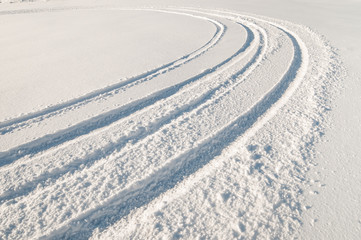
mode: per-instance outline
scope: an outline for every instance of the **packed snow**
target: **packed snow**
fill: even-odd
[[[344,52],[319,33],[326,25],[317,26],[318,15],[309,19],[308,11],[317,12],[313,7],[325,6],[325,1],[316,2],[254,1],[175,1],[170,4],[166,1],[81,1],[56,0],[28,2],[3,0],[0,7],[0,239],[288,239],[292,238],[313,239],[356,239],[361,235],[360,200],[358,150],[354,150],[342,177],[346,183],[352,181],[346,194],[335,185],[337,163],[326,156],[336,149],[338,158],[347,156],[347,151],[326,143],[341,136],[335,128],[340,120],[334,117],[340,110],[336,103],[361,74],[352,61],[343,63],[344,57],[361,58],[359,45],[353,53]],[[359,1],[349,1],[339,12],[352,19],[354,13],[361,13]],[[320,16],[333,13],[340,6],[335,4],[326,9],[319,7]],[[348,127],[359,130],[361,111],[355,109],[356,119]],[[358,149],[359,132],[348,142]],[[352,48],[354,39],[351,33],[345,46]],[[303,6],[300,13],[293,15],[299,5]],[[353,90],[351,96],[357,96],[358,87]],[[337,201],[331,201],[330,195],[337,196]],[[333,204],[338,216],[332,215]],[[344,201],[350,205],[341,207]]]

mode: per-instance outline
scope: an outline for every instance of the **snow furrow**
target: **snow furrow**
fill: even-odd
[[[192,110],[204,101],[212,96],[222,89],[232,86],[232,80],[224,82],[225,76],[218,76],[226,70],[237,64],[244,65],[242,72],[252,67],[248,59],[259,57],[257,53],[260,49],[254,49],[256,45],[253,34],[250,29],[246,28],[248,33],[247,41],[232,57],[237,57],[239,53],[244,53],[238,59],[221,68],[216,72],[206,77],[206,79],[188,88],[186,88],[172,98],[155,106],[153,105],[149,108],[142,111],[137,115],[131,116],[112,127],[113,131],[119,132],[117,139],[111,134],[107,134],[102,133],[98,138],[100,142],[107,142],[105,146],[96,142],[93,146],[88,146],[89,142],[85,140],[75,146],[71,146],[68,152],[60,150],[59,153],[55,153],[49,152],[53,155],[46,154],[38,158],[34,156],[30,161],[20,161],[8,167],[4,167],[0,169],[3,173],[1,180],[8,193],[14,191],[10,189],[18,189],[16,192],[24,193],[21,189],[29,189],[29,182],[19,189],[17,184],[36,178],[37,180],[50,178],[52,171],[57,175],[69,171],[77,166],[92,162],[90,159],[99,158],[110,154],[115,149],[119,149],[129,141],[135,142],[155,131],[165,124],[184,112]],[[79,157],[71,149],[81,149],[88,152],[84,157]],[[46,171],[46,174],[40,176],[35,174]],[[64,163],[62,159],[67,159],[67,164]],[[36,186],[36,181],[30,185]],[[231,58],[222,63],[226,64]],[[213,79],[217,75],[217,81]],[[145,122],[143,120],[156,122]],[[96,136],[92,135],[89,137],[93,138]],[[20,175],[16,172],[22,171]],[[14,179],[14,181],[7,181],[10,179]],[[7,199],[9,194],[5,194]],[[106,130],[107,133],[112,131]],[[3,195],[0,199],[4,199]],[[31,172],[28,171],[33,168]],[[39,166],[42,166],[41,170]]]
[[[287,145],[286,158],[280,157],[284,152],[279,153],[273,148],[285,141],[289,144],[282,134],[277,135],[274,131],[286,126],[291,127],[296,121],[304,124],[309,121],[314,121],[311,116],[305,123],[304,117],[296,116],[289,113],[300,103],[302,107],[313,108],[313,105],[302,105],[310,102],[304,102],[305,93],[313,90],[315,82],[319,82],[320,72],[316,72],[317,77],[310,81],[309,76],[315,73],[306,72],[310,64],[315,64],[322,69],[327,69],[326,65],[332,67],[330,60],[335,57],[325,49],[324,42],[314,37],[314,33],[308,32],[301,28],[301,32],[307,36],[308,45],[313,47],[311,54],[321,54],[308,56],[308,50],[302,40],[295,34],[277,24],[276,26],[288,32],[301,51],[302,65],[294,81],[279,101],[248,131],[227,147],[220,157],[215,158],[212,162],[191,177],[170,190],[147,206],[141,208],[133,212],[129,218],[124,218],[96,237],[111,239],[120,238],[126,238],[141,239],[145,236],[156,238],[170,238],[184,235],[189,236],[217,237],[232,236],[236,238],[289,239],[295,231],[294,227],[301,224],[299,217],[302,210],[297,198],[302,191],[297,184],[301,186],[304,179],[296,179],[302,176],[307,165],[299,166],[304,160],[298,160],[294,153],[299,146],[298,137],[306,136],[298,132],[313,130],[307,128],[297,127],[290,140],[297,141],[295,146]],[[303,88],[301,92],[295,93],[299,86]],[[268,123],[267,130],[261,128]],[[258,138],[267,138],[265,142]],[[254,137],[261,130],[262,134]],[[243,150],[249,151],[247,155]],[[336,70],[331,68],[326,71]],[[316,61],[320,57],[321,62]],[[293,101],[290,105],[289,99]]]
[[[226,64],[231,58],[222,63],[226,65],[220,68],[214,73],[206,76],[206,79],[199,82],[194,85],[184,89],[170,99],[157,105],[153,105],[137,114],[131,116],[112,126],[111,132],[109,129],[104,129],[105,133],[101,132],[97,138],[100,142],[91,142],[92,146],[89,146],[89,141],[86,139],[76,143],[76,146],[70,146],[64,150],[61,149],[56,153],[51,152],[39,157],[34,157],[29,161],[20,161],[8,167],[4,167],[0,169],[3,173],[0,181],[4,184],[2,189],[7,189],[7,192],[2,194],[1,200],[9,199],[15,196],[22,195],[34,188],[40,182],[58,177],[66,173],[77,170],[80,165],[88,165],[100,158],[110,154],[115,150],[119,151],[130,140],[133,144],[150,134],[158,130],[159,128],[182,114],[195,108],[221,90],[232,86],[234,79],[223,81],[228,77],[219,75],[237,64],[244,65],[242,72],[252,67],[249,60],[257,58],[261,48],[255,49],[256,43],[260,40],[255,40],[252,31],[244,26],[248,34],[246,43],[232,56],[238,58]],[[82,152],[87,151],[86,156],[81,156],[81,153],[75,155],[73,149],[82,149]],[[108,134],[114,131],[119,132],[116,137],[112,134]],[[96,138],[93,133],[89,138]],[[105,141],[106,145],[98,144]],[[218,76],[216,81],[212,78]],[[7,181],[10,179],[14,179],[14,181]],[[260,39],[257,35],[255,39]],[[144,119],[150,122],[144,122]],[[20,170],[21,174],[17,174]],[[43,174],[38,174],[47,171]]]
[[[55,225],[60,226],[59,223],[74,225],[67,222],[71,219],[74,224],[84,215],[85,219],[79,222],[84,222],[97,216],[100,211],[105,211],[101,205],[110,206],[109,201],[117,203],[117,199],[122,199],[132,196],[131,201],[138,203],[133,198],[138,199],[139,191],[145,190],[154,185],[162,188],[161,182],[177,171],[184,172],[183,166],[192,166],[200,156],[205,157],[204,165],[243,132],[251,126],[282,94],[298,68],[295,64],[296,60],[290,61],[289,57],[297,59],[297,54],[292,54],[288,57],[283,56],[293,51],[288,50],[292,42],[288,43],[284,38],[288,35],[284,35],[279,52],[268,52],[267,56],[262,58],[263,64],[259,65],[260,70],[255,69],[245,82],[242,77],[238,78],[239,73],[235,73],[232,78],[238,80],[237,84],[225,91],[221,91],[216,98],[211,98],[200,106],[165,125],[158,131],[135,144],[126,145],[125,149],[116,154],[111,154],[103,165],[97,164],[59,180],[49,186],[31,193],[23,199],[19,198],[17,204],[6,207],[8,211],[14,207],[29,202],[29,206],[24,207],[25,212],[31,209],[26,218],[30,217],[32,212],[39,212],[39,201],[46,201],[53,198],[54,194],[62,199],[61,205],[70,205],[74,207],[78,205],[77,209],[85,209],[81,212],[75,209],[56,212],[52,210],[60,207],[58,201],[48,206],[44,211],[45,216],[52,216]],[[259,75],[269,71],[270,65],[266,63],[274,61],[284,62],[274,74],[278,77],[259,79]],[[98,188],[99,193],[85,199],[80,196],[89,196],[87,189],[93,191]],[[84,199],[81,203],[70,203],[71,199]],[[277,35],[283,34],[274,28],[268,30]],[[243,88],[254,89],[255,92],[244,93]],[[256,86],[269,86],[260,92]],[[207,156],[201,154],[204,149],[211,153]],[[262,95],[264,90],[271,92],[267,95]],[[202,166],[200,161],[200,167],[186,168],[196,170]],[[262,99],[259,103],[254,105],[258,98]],[[264,41],[261,45],[268,50]],[[279,83],[275,82],[279,77],[282,77]],[[118,179],[118,183],[114,185],[114,179]],[[158,195],[162,192],[158,190],[154,192]],[[287,62],[291,62],[288,70]],[[132,189],[138,190],[132,194]],[[48,232],[47,227],[42,232]],[[123,192],[131,191],[128,195]],[[146,175],[148,179],[141,179]],[[294,51],[298,54],[296,46]],[[64,215],[65,211],[70,217]],[[77,189],[82,189],[81,194]],[[103,218],[95,218],[99,221]],[[102,175],[97,175],[100,171]],[[24,219],[29,224],[33,224]],[[97,186],[95,183],[102,184]]]
[[[331,55],[322,42],[302,26],[258,16],[251,16],[220,10],[189,8],[147,9],[103,8],[118,11],[149,11],[168,14],[178,14],[207,21],[216,26],[216,32],[206,44],[181,58],[145,73],[79,98],[33,113],[0,124],[0,141],[5,142],[22,134],[28,137],[4,147],[0,155],[0,239],[87,239],[91,238],[114,239],[179,238],[184,234],[189,238],[205,237],[264,238],[282,238],[293,233],[293,228],[301,223],[298,217],[303,211],[297,199],[302,190],[297,182],[302,182],[307,166],[305,159],[298,159],[299,149],[312,138],[314,113],[314,93],[304,94],[321,86],[310,86],[327,72],[323,69],[318,73],[316,68],[329,68]],[[0,12],[0,15],[33,12],[68,10],[64,8]],[[199,224],[200,218],[208,222]],[[258,149],[261,141],[265,145]]]
[[[100,227],[104,222],[109,223],[122,216],[126,215],[133,209],[141,206],[147,203],[160,194],[173,187],[179,182],[205,165],[216,156],[220,154],[223,149],[236,139],[240,135],[257,121],[258,117],[268,110],[275,101],[277,101],[289,84],[294,79],[289,75],[297,72],[299,65],[298,59],[300,52],[295,44],[295,57],[289,69],[282,79],[261,101],[256,104],[246,113],[212,136],[193,147],[188,151],[177,157],[155,172],[129,189],[122,192],[112,201],[107,201],[104,207],[100,208],[84,217],[78,218],[71,224],[71,229],[61,229],[50,235],[50,237],[61,238],[65,237],[76,238],[83,238],[87,236],[95,226]],[[186,131],[186,127],[181,132]],[[201,125],[204,125],[204,121]]]
[[[298,44],[291,35],[288,35],[291,39],[294,45],[294,57],[289,69],[284,75],[279,83],[267,94],[248,111],[215,134],[183,154],[177,157],[154,173],[139,182],[133,187],[120,193],[113,201],[107,201],[104,207],[98,209],[73,221],[69,230],[69,226],[56,231],[49,237],[54,238],[87,238],[95,228],[101,228],[128,214],[132,210],[142,206],[148,203],[161,194],[172,188],[188,176],[192,174],[207,164],[212,159],[219,155],[223,149],[233,142],[233,141],[256,123],[259,117],[269,110],[274,103],[279,100],[283,93],[294,78],[300,67],[300,63],[301,52]]]

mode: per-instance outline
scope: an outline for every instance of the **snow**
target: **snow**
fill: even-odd
[[[0,239],[58,239],[179,239],[209,238],[230,239],[357,239],[361,235],[360,202],[360,115],[360,69],[361,51],[358,41],[361,33],[360,24],[361,1],[287,1],[277,0],[233,1],[198,0],[168,1],[72,1],[55,0],[0,4],[0,33],[0,66]]]
[[[13,14],[1,16],[3,23],[0,27],[0,31],[8,33],[1,40],[0,45],[2,70],[0,75],[1,83],[1,96],[0,100],[3,104],[0,110],[1,120],[17,117],[21,114],[42,109],[49,105],[67,101],[93,91],[119,82],[121,77],[126,79],[169,62],[195,50],[206,43],[214,33],[215,27],[204,21],[179,15],[169,18],[168,14],[162,13],[131,11],[81,10],[77,11],[43,12],[32,14]],[[196,38],[192,41],[188,41],[191,34]],[[128,46],[121,49],[117,46]],[[16,89],[22,90],[20,95]],[[66,83],[72,78],[71,84]],[[131,23],[126,19],[132,19]]]

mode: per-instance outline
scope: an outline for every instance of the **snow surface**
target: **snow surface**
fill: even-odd
[[[0,238],[9,239],[89,239],[194,239],[198,238],[241,239],[358,239],[361,233],[360,147],[360,81],[361,71],[357,64],[361,59],[361,50],[359,46],[361,9],[360,1],[233,1],[140,1],[55,1],[0,4],[0,32],[4,34],[0,38],[0,82]],[[306,26],[316,29],[327,36],[322,36]]]
[[[2,121],[19,116],[20,114],[39,110],[59,102],[64,102],[109,85],[118,83],[121,79],[129,78],[167,63],[195,50],[206,43],[212,36],[216,28],[205,21],[180,15],[170,17],[164,13],[128,11],[90,10],[76,11],[50,11],[33,14],[10,14],[2,16],[3,22],[0,26],[0,32],[8,33],[1,38],[0,46],[2,70],[0,74],[1,94],[0,100],[2,104],[0,111]],[[189,41],[189,35],[194,35],[195,40]],[[67,84],[70,78],[72,84]],[[21,88],[21,94],[16,90]]]

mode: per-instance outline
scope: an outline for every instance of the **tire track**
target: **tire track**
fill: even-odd
[[[215,136],[216,137],[211,137],[212,141],[216,141],[216,139],[221,138],[216,136],[221,135],[223,135],[220,133]],[[209,141],[203,141],[203,143],[201,147],[202,149],[202,146],[208,146]],[[225,135],[228,135],[228,133],[233,131],[233,129],[229,130],[227,127],[225,131],[227,134]],[[217,148],[213,148],[218,150],[217,151],[221,150],[222,149],[224,148],[222,146]],[[187,152],[185,153],[187,157],[192,156],[190,153]],[[217,144],[210,144],[211,147],[217,146]],[[248,119],[250,115],[249,116],[247,115],[246,119]],[[168,171],[164,171],[167,172],[172,171],[170,170]],[[68,188],[71,189],[72,189],[72,187]],[[180,157],[182,160],[182,156]],[[170,169],[174,169],[173,167]],[[199,151],[199,148],[195,148],[198,149]],[[228,143],[227,140],[226,143]],[[192,111],[195,112],[197,111]],[[250,114],[253,115],[255,114]],[[233,126],[232,123],[231,125]],[[175,158],[178,159],[179,159],[179,158]],[[164,170],[167,168],[163,169]],[[262,103],[261,105],[263,105]],[[198,154],[197,156],[199,156]],[[175,171],[177,171],[176,169]],[[261,113],[262,115],[262,112]]]
[[[80,218],[77,218],[65,227],[58,230],[48,236],[56,239],[63,238],[87,238],[91,236],[93,230],[100,227],[102,229],[113,223],[120,218],[129,214],[131,210],[141,207],[149,203],[163,193],[173,188],[187,177],[207,165],[209,161],[220,155],[223,150],[253,126],[261,116],[271,109],[272,105],[280,99],[296,76],[301,66],[302,61],[299,61],[302,57],[300,46],[294,37],[283,30],[291,40],[294,47],[294,57],[288,71],[284,74],[282,78],[261,100],[257,102],[245,113],[215,134],[204,140],[199,144],[168,162],[150,175],[136,183],[134,187],[129,187],[120,193],[111,200],[106,202],[103,206],[94,210],[87,214],[82,214]]]
[[[46,196],[48,194],[43,195]]]
[[[246,60],[243,69],[238,73],[240,74],[247,71],[258,56],[261,49],[255,50],[254,36],[251,30],[247,27],[243,26],[247,32],[247,39],[243,46],[232,56],[221,63],[216,72],[213,73],[214,76],[207,76],[207,80],[202,80],[202,84],[205,91],[194,94],[195,89],[200,87],[198,82],[195,86],[186,88],[176,95],[177,99],[171,99],[162,104],[157,110],[153,110],[155,116],[153,122],[139,124],[134,126],[129,126],[125,120],[117,124],[117,130],[119,133],[121,127],[125,133],[129,128],[133,129],[134,134],[120,136],[116,142],[112,138],[110,145],[101,147],[101,146],[86,147],[87,151],[94,152],[81,158],[74,156],[74,152],[68,153],[63,152],[55,157],[44,155],[35,162],[33,157],[30,162],[16,164],[7,169],[3,167],[0,171],[6,171],[5,175],[1,176],[0,181],[7,190],[0,195],[0,202],[24,195],[30,192],[41,183],[46,181],[48,184],[50,179],[56,179],[65,174],[71,173],[77,170],[80,166],[85,164],[88,167],[96,161],[109,155],[115,151],[119,151],[130,141],[134,144],[159,130],[163,125],[167,124],[181,115],[198,107],[205,101],[213,97],[219,91],[223,89],[233,87],[235,78],[225,81],[222,78],[215,82],[212,77],[219,75],[252,53],[248,51],[254,51],[256,55],[249,57],[250,61]],[[162,108],[166,108],[167,104],[177,109],[165,112],[162,116],[157,116],[157,112],[161,111]],[[68,161],[68,164],[59,165],[59,160],[65,155]],[[14,174],[12,177],[10,174],[14,168],[18,171],[23,168],[22,175]],[[151,109],[146,109],[143,113],[149,116]],[[131,115],[128,122],[138,121]],[[28,171],[31,166],[36,166],[32,172]],[[45,172],[44,174],[36,176],[36,172]],[[42,169],[39,169],[39,165],[46,164]],[[49,162],[49,158],[53,159],[52,166]],[[83,149],[85,146],[79,146],[75,148]],[[23,182],[21,186],[16,186],[19,182]],[[192,100],[191,95],[195,95]],[[102,140],[106,137],[102,135]],[[92,134],[91,138],[95,138]],[[29,182],[32,178],[34,180]],[[13,179],[13,181],[8,180]]]
[[[126,238],[130,236],[135,239],[141,239],[144,234],[144,230],[148,230],[147,234],[156,238],[177,236],[177,232],[189,234],[187,231],[193,232],[200,236],[224,237],[226,232],[230,236],[237,236],[237,238],[267,238],[290,238],[290,234],[293,230],[290,222],[282,222],[288,217],[295,221],[300,221],[297,217],[301,210],[301,206],[295,205],[294,199],[290,199],[284,195],[280,195],[279,202],[275,203],[275,199],[262,199],[266,202],[269,201],[270,205],[273,206],[272,213],[268,215],[260,213],[266,207],[262,205],[257,207],[257,194],[268,196],[267,192],[271,189],[276,191],[269,177],[263,171],[268,171],[269,176],[272,173],[267,169],[259,168],[260,175],[254,177],[255,182],[252,182],[252,178],[244,177],[247,186],[245,192],[233,186],[218,186],[218,190],[213,186],[216,176],[211,175],[217,172],[221,175],[224,170],[228,174],[233,173],[228,167],[240,164],[239,156],[235,157],[235,153],[240,154],[240,149],[245,146],[250,138],[276,115],[279,111],[293,96],[295,92],[300,85],[306,74],[309,61],[308,49],[304,43],[295,33],[280,25],[266,20],[250,17],[250,18],[271,24],[285,32],[291,39],[295,47],[295,52],[301,53],[293,60],[293,67],[300,66],[295,76],[287,75],[293,79],[290,83],[288,87],[283,86],[284,93],[279,95],[279,99],[248,129],[242,134],[238,136],[236,140],[225,146],[225,149],[219,157],[215,157],[209,164],[207,163],[201,170],[185,181],[176,182],[163,194],[150,204],[146,203],[140,208],[131,213],[131,217],[123,219],[109,228],[103,233],[93,235],[94,239],[104,238]],[[215,219],[209,218],[207,209],[206,213],[202,212],[203,204],[207,205],[206,202],[194,200],[206,193],[210,195],[215,194],[211,197],[207,196],[204,200],[215,201],[217,196],[221,195],[223,199],[220,204],[228,205],[224,211],[236,211],[234,198],[239,198],[237,203],[242,205],[237,214],[231,214],[224,213],[223,220],[227,222],[218,225],[214,223]],[[257,185],[262,183],[259,179],[264,173],[265,177],[269,181],[262,192],[252,193],[256,199],[249,199],[248,191],[256,191],[258,186],[254,186],[255,188],[248,190],[248,186],[253,184]],[[174,234],[174,229],[170,232],[171,226],[165,226],[165,229],[160,229],[156,226],[169,225],[169,221],[179,223],[183,221],[189,221],[190,218],[197,227],[189,226],[183,226],[183,229],[179,228]],[[229,175],[222,176],[224,185],[236,184],[239,180],[235,179],[229,180]],[[215,229],[203,231],[203,225],[196,221],[201,219],[203,221],[212,221],[205,225],[209,228],[215,227]],[[228,226],[231,215],[235,217],[232,221],[241,221],[237,224]],[[282,205],[290,209],[284,209],[277,213],[273,213]],[[223,14],[231,14],[235,16],[240,15],[223,11],[218,11]],[[215,210],[214,217],[219,218],[220,211]],[[280,179],[276,175],[274,180],[284,182],[288,180]],[[227,228],[224,232],[218,233],[222,226]],[[280,194],[285,194],[286,190],[278,189]],[[233,188],[236,191],[232,193],[225,189]],[[231,194],[242,194],[246,194],[242,196],[235,196]],[[265,150],[268,154],[270,150],[269,146]],[[186,216],[179,215],[179,212],[183,212]],[[236,160],[236,164],[228,163],[233,161]],[[184,168],[185,170],[190,169],[189,166]],[[205,150],[203,154],[209,154]],[[288,158],[282,160],[288,162]],[[244,209],[247,212],[239,212]],[[280,218],[278,222],[274,218]],[[258,147],[250,145],[247,147]],[[246,203],[250,206],[244,207]],[[164,184],[169,184],[165,180]],[[241,215],[246,215],[244,219]],[[190,202],[195,201],[194,205]],[[114,208],[115,212],[119,209]],[[218,191],[224,191],[222,194]],[[175,220],[174,217],[180,217]],[[273,193],[278,196],[277,192]],[[233,177],[237,177],[236,173]],[[286,188],[282,184],[281,187]],[[245,222],[239,220],[243,219]],[[239,232],[235,231],[236,228]],[[288,179],[294,181],[294,179]]]
[[[79,161],[72,171],[66,168],[52,176],[56,181],[35,189],[37,185],[48,179],[46,174],[20,187],[17,192],[0,196],[2,200],[14,200],[1,205],[2,215],[25,216],[17,220],[0,218],[1,225],[7,226],[0,231],[7,237],[12,236],[12,224],[24,226],[23,231],[26,236],[50,238],[89,238],[95,228],[104,229],[130,213],[132,210],[146,205],[175,186],[189,176],[205,166],[238,138],[258,125],[265,114],[277,111],[275,104],[286,102],[288,97],[301,79],[307,62],[305,57],[306,51],[299,39],[293,33],[282,27],[256,18],[250,18],[239,15],[233,19],[227,12],[218,17],[230,18],[243,24],[250,36],[255,36],[255,32],[259,32],[260,41],[258,49],[250,61],[239,70],[221,77],[216,86],[202,93],[193,101],[182,107],[168,109],[172,115],[164,115],[152,123],[150,128],[132,135],[128,139],[120,138],[124,145],[114,153],[114,148],[93,156],[102,160],[90,159],[91,166],[79,167],[83,160],[89,160],[88,156]],[[170,94],[162,94],[160,98],[130,113],[126,116],[135,115],[137,111],[155,106],[163,101],[174,98],[187,90],[191,93],[196,88],[194,83],[199,85],[203,82],[194,80],[182,85]],[[248,49],[252,41],[248,38],[244,46],[230,58],[212,68],[207,74],[219,75],[220,68],[227,63],[232,61],[241,53]],[[264,79],[259,79],[270,67],[275,59],[284,64],[273,70],[273,75]],[[270,33],[272,39],[279,35],[284,37],[280,40],[280,49],[276,49],[268,44]],[[83,133],[88,134],[93,130],[108,127],[120,118]],[[34,223],[30,220],[35,213],[40,223]],[[65,137],[63,143],[77,139]],[[290,53],[291,60],[280,58]],[[261,90],[255,87],[264,85],[268,87]],[[50,149],[49,145],[36,152]],[[214,16],[211,12],[198,12]],[[207,75],[200,75],[197,80],[205,77]],[[223,71],[231,71],[226,66]],[[247,93],[244,89],[253,89]],[[11,162],[18,158],[21,154],[15,157]],[[251,28],[257,29],[251,33]],[[29,150],[35,146],[28,146]]]

